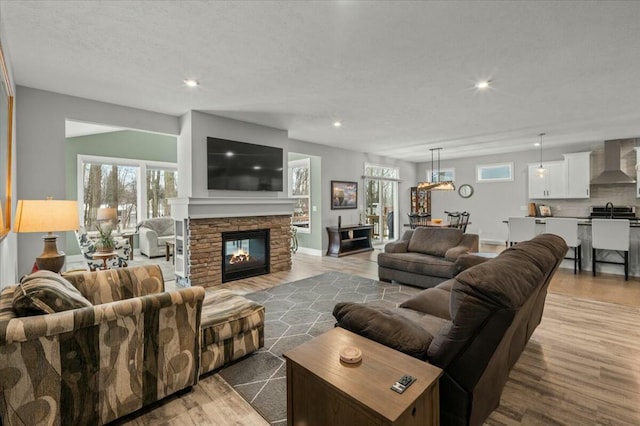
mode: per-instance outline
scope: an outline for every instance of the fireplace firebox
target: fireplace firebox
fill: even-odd
[[[270,273],[269,250],[269,229],[263,229],[261,230],[255,230],[231,232],[223,232],[222,235],[223,242],[222,247],[222,282],[226,282],[259,275]]]

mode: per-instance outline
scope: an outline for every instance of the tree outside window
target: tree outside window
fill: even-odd
[[[168,216],[172,215],[168,199],[177,196],[177,166],[172,163],[151,162],[140,160],[78,155],[78,176],[80,180],[78,187],[78,200],[82,207],[83,226],[88,230],[95,230],[97,212],[100,207],[111,207],[117,209],[120,230],[132,230],[141,219]]]

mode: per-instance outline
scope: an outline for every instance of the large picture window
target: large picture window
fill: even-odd
[[[145,218],[162,217],[171,215],[168,199],[177,196],[177,165],[172,163],[151,162],[139,160],[78,155],[78,201],[81,208],[81,222],[86,229],[91,230],[95,228],[96,218],[98,209],[102,207],[112,207],[117,209],[119,227],[123,230],[133,230],[138,222]]]

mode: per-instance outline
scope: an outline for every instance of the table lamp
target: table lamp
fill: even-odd
[[[103,208],[98,208],[97,214],[97,218],[95,218],[99,221],[117,221],[117,212],[116,208],[106,207],[101,207]]]
[[[58,251],[56,243],[58,236],[52,232],[73,231],[79,228],[77,201],[61,200],[54,200],[49,197],[45,200],[19,200],[17,205],[14,232],[44,232],[49,233],[44,236],[44,249],[41,255],[36,258],[36,264],[39,269],[52,271],[58,273],[64,265],[65,259],[65,252]]]

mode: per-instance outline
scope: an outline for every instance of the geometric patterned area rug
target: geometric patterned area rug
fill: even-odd
[[[248,294],[244,296],[265,306],[265,346],[247,357],[219,371],[220,376],[226,381],[269,422],[274,425],[286,425],[286,368],[283,353],[333,328],[336,322],[331,312],[337,302],[374,302],[378,305],[394,308],[423,289],[396,284],[380,282],[370,279],[338,272],[329,272],[321,275],[274,287],[267,290]]]

